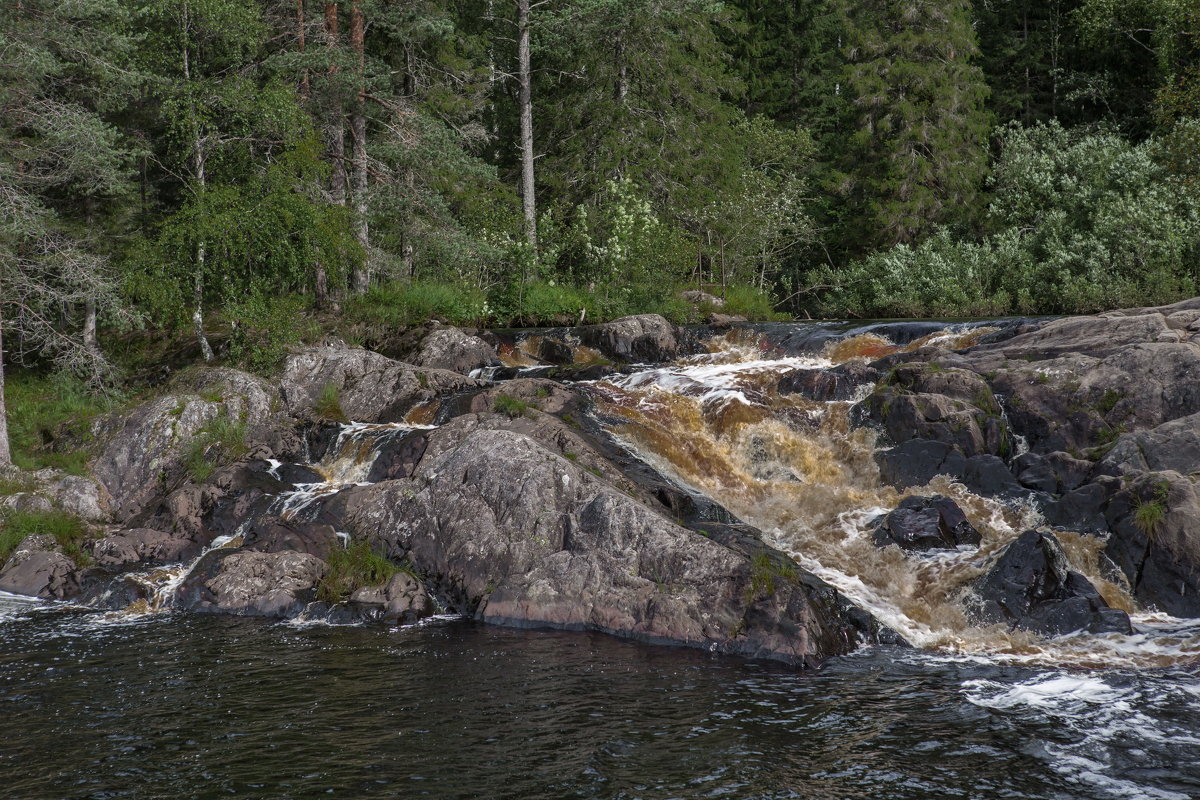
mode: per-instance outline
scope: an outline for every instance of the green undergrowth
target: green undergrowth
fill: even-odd
[[[90,563],[90,557],[83,549],[83,545],[90,537],[88,529],[81,519],[64,511],[23,511],[7,510],[0,513],[0,563],[6,562],[13,552],[29,535],[49,535],[54,537],[64,553],[80,566]]]
[[[493,403],[494,408],[496,412],[504,414],[511,418],[517,418],[526,414],[528,410],[536,407],[532,404],[516,397],[501,393],[496,396]]]
[[[15,465],[27,470],[54,467],[75,475],[85,475],[94,443],[91,427],[96,417],[121,405],[126,396],[118,392],[96,392],[80,379],[62,373],[50,374],[33,371],[14,371],[6,375],[5,392],[10,440]]]
[[[1150,498],[1136,497],[1134,501],[1134,524],[1147,538],[1151,539],[1155,537],[1168,510],[1170,484],[1165,481],[1159,481],[1154,487]]]
[[[334,549],[328,560],[328,569],[318,585],[316,595],[318,600],[333,603],[346,601],[359,588],[382,585],[402,569],[378,553],[365,541],[352,542],[346,549]]]

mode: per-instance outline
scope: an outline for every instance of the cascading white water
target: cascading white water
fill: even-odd
[[[974,653],[1016,662],[1159,665],[1200,660],[1200,624],[1140,612],[1131,598],[1101,575],[1097,557],[1105,542],[1099,537],[1067,532],[1057,533],[1074,568],[1087,576],[1111,605],[1132,612],[1139,633],[1133,636],[1080,634],[1052,639],[998,625],[977,625],[972,618],[969,585],[1019,533],[1042,522],[1037,508],[1027,503],[1004,503],[972,494],[966,488],[943,477],[901,493],[882,484],[875,461],[876,433],[849,425],[850,402],[819,402],[777,392],[778,379],[790,370],[827,368],[854,358],[873,359],[889,353],[933,343],[959,348],[975,342],[987,329],[941,331],[901,348],[874,333],[831,342],[820,356],[771,358],[765,344],[743,333],[713,340],[710,353],[591,385],[605,417],[623,420],[610,431],[636,454],[685,487],[705,493],[762,532],[774,544],[919,647],[948,652]],[[955,499],[984,538],[981,546],[925,555],[904,554],[897,547],[876,548],[867,529],[871,519],[895,507],[904,496],[938,493]]]

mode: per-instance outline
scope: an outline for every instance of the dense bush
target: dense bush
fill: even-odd
[[[1197,293],[1200,247],[1200,201],[1194,188],[1166,167],[1164,143],[1154,140],[1135,146],[1113,133],[1077,133],[1051,123],[1029,127],[1009,126],[1000,135],[1001,154],[994,170],[988,220],[994,232],[975,242],[944,229],[915,246],[900,246],[876,253],[835,274],[828,270],[811,273],[810,281],[835,287],[825,294],[817,310],[831,316],[979,316],[1012,313],[1084,313],[1115,307],[1164,303]]]

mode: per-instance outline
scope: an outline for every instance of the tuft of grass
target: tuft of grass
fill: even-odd
[[[0,563],[5,562],[25,538],[34,535],[52,535],[65,554],[79,566],[90,564],[90,557],[83,549],[83,544],[90,538],[88,529],[80,518],[63,511],[16,511],[10,510],[0,514]]]
[[[1116,389],[1107,389],[1096,405],[1097,410],[1101,416],[1107,416],[1113,409],[1125,396],[1125,391]]]
[[[486,315],[487,299],[484,293],[475,287],[445,283],[416,281],[411,283],[393,283],[373,287],[364,295],[346,300],[345,315],[348,320],[373,327],[388,329],[419,324],[431,318],[437,318],[455,325],[466,325],[480,322]]]
[[[518,398],[505,394],[498,394],[495,399],[493,405],[496,412],[505,414],[511,418],[516,418],[525,415],[528,410],[534,406]]]
[[[1139,496],[1134,501],[1135,510],[1134,519],[1135,526],[1149,539],[1153,539],[1166,515],[1168,509],[1169,483],[1161,480],[1154,488],[1151,498],[1147,500]]]
[[[340,403],[340,389],[331,382],[327,382],[322,387],[314,408],[314,413],[318,418],[334,422],[344,423],[349,421]]]
[[[748,604],[774,595],[781,582],[795,583],[799,581],[799,575],[794,566],[780,559],[772,557],[771,553],[762,549],[752,557],[751,564],[750,583],[746,590],[744,601]]]
[[[345,550],[335,550],[328,559],[328,569],[317,588],[317,600],[334,603],[347,601],[353,593],[362,587],[382,585],[402,569],[379,554],[365,541],[352,542]]]
[[[248,451],[246,422],[227,416],[218,416],[197,432],[190,442],[183,460],[184,466],[188,474],[194,482],[201,483],[209,479],[218,466],[239,458]]]
[[[29,478],[19,474],[9,476],[0,476],[0,496],[8,496],[33,491],[36,487],[35,482]]]

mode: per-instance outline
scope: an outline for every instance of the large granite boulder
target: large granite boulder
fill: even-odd
[[[327,570],[327,564],[313,554],[291,550],[270,553],[247,550],[219,550],[211,551],[202,557],[176,591],[174,602],[178,607],[192,611],[246,616],[291,617],[300,613],[315,597],[315,589]]]
[[[394,560],[409,562],[459,608],[490,624],[596,630],[645,641],[682,644],[809,665],[853,648],[860,637],[851,613],[836,591],[761,544],[751,553],[684,528],[528,436],[508,430],[454,422],[431,435],[430,445],[412,477],[351,490],[346,499],[347,524],[354,537],[371,542]]]
[[[487,384],[448,370],[423,368],[397,361],[371,351],[343,346],[327,346],[308,349],[287,358],[280,381],[283,402],[289,414],[302,418],[314,416],[323,393],[332,391],[346,419],[368,422],[397,422],[403,420],[406,413],[418,405],[460,392],[484,388]]]
[[[98,566],[117,569],[135,566],[146,566],[185,562],[195,558],[202,552],[204,545],[188,534],[179,531],[167,532],[146,528],[139,528],[120,531],[97,540],[93,547],[93,559]]]
[[[118,521],[129,521],[159,496],[177,486],[185,477],[185,462],[193,442],[221,417],[250,438],[270,426],[276,394],[273,388],[254,376],[229,369],[213,368],[186,373],[176,380],[169,393],[142,404],[127,412],[105,417],[96,424],[95,433],[104,443],[92,467],[94,477],[103,489],[108,509]]]
[[[474,370],[490,366],[499,366],[501,362],[494,348],[478,337],[466,333],[456,327],[442,327],[432,331],[424,338],[419,347],[410,359],[411,363],[420,367],[447,370],[465,375]]]
[[[1111,608],[1084,576],[1072,570],[1059,542],[1053,534],[1029,530],[1009,545],[988,573],[976,582],[974,590],[980,601],[979,618],[982,622],[999,623],[1047,635],[1061,635],[1083,630],[1093,633],[1132,633],[1129,616],[1123,611]]]
[[[53,538],[46,535],[32,535],[23,540],[0,570],[0,591],[55,600],[72,599],[80,593],[80,569],[74,561],[59,550]]]
[[[622,318],[609,322],[577,328],[577,335],[583,343],[598,350],[615,361],[658,363],[672,360],[681,355],[682,335],[676,327],[664,318],[655,314],[646,314]]]

